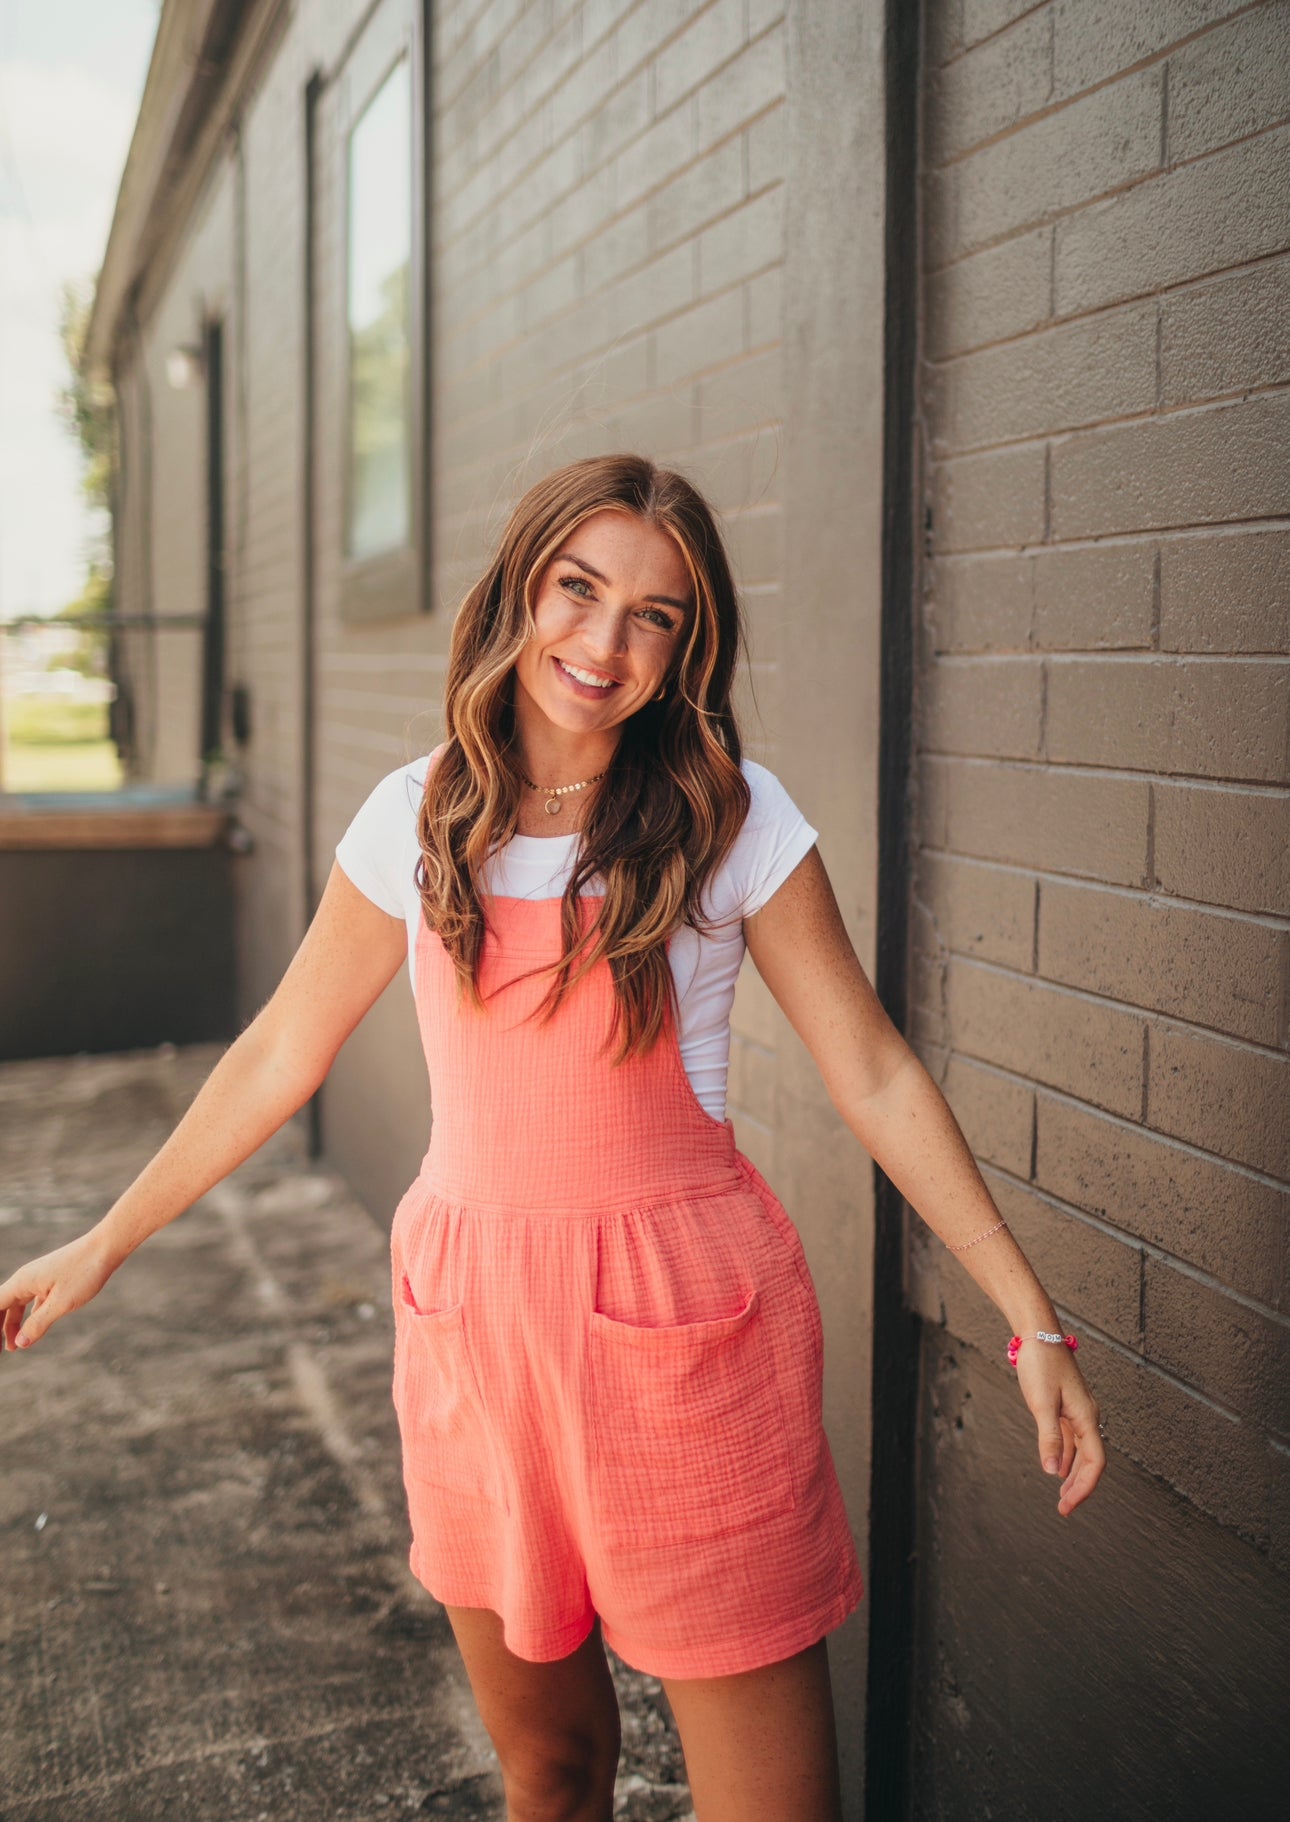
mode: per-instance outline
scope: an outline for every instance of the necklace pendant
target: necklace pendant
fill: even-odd
[[[545,802],[545,810],[548,815],[554,815],[560,813],[562,807],[558,796],[552,796]]]

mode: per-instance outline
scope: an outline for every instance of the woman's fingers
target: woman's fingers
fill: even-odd
[[[1069,1475],[1076,1452],[1076,1441],[1073,1427],[1069,1419],[1064,1416],[1060,1419],[1062,1438],[1062,1447],[1057,1471],[1063,1478]]]
[[[1038,1429],[1038,1445],[1040,1462],[1045,1472],[1055,1474],[1063,1471],[1067,1461],[1068,1441],[1061,1419],[1060,1394],[1057,1399],[1036,1414]]]
[[[1106,1460],[1104,1448],[1095,1433],[1096,1449],[1080,1449],[1077,1453],[1074,1469],[1063,1483],[1058,1503],[1058,1512],[1065,1517],[1093,1492],[1102,1474]]]
[[[15,1346],[20,1349],[30,1347],[44,1335],[52,1324],[65,1310],[59,1307],[55,1300],[56,1286],[51,1285],[48,1289],[37,1293],[15,1337]]]
[[[56,1320],[87,1303],[101,1288],[113,1269],[91,1233],[24,1265],[0,1286],[0,1309],[4,1309],[3,1330],[4,1345],[12,1350],[29,1347],[42,1338]]]
[[[1072,1438],[1071,1454],[1063,1460],[1063,1480],[1058,1503],[1058,1512],[1065,1517],[1093,1492],[1106,1465],[1105,1447],[1098,1426],[1098,1408],[1085,1390],[1075,1409],[1071,1411],[1069,1398],[1064,1399],[1063,1428],[1069,1428]]]
[[[1031,1359],[1023,1388],[1036,1423],[1039,1459],[1045,1471],[1063,1477],[1057,1511],[1068,1516],[1095,1488],[1107,1461],[1098,1425],[1099,1410],[1073,1360],[1051,1363],[1058,1376],[1055,1385],[1043,1369],[1050,1364],[1037,1354]]]
[[[18,1339],[28,1305],[38,1296],[41,1289],[39,1281],[31,1279],[30,1268],[25,1268],[0,1286],[0,1306],[4,1306],[3,1337],[5,1346],[11,1350],[25,1343]]]

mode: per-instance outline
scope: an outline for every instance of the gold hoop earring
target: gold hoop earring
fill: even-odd
[[[656,694],[652,700],[657,702],[662,700],[666,694],[666,685],[664,685]]]

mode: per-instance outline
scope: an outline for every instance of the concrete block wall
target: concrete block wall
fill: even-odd
[[[1083,1344],[1087,1375],[1115,1417],[1115,1447],[1267,1550],[1273,1493],[1290,1439],[1285,1383],[1286,1279],[1290,800],[1286,795],[1290,692],[1290,419],[1290,9],[1283,5],[931,4],[925,14],[923,418],[927,541],[918,640],[915,1039],[944,1082],[1003,1210]],[[919,1307],[996,1355],[999,1315],[923,1229],[912,1251]],[[1216,1479],[1195,1457],[1188,1422],[1215,1433],[1229,1470]]]
[[[228,154],[234,213],[232,287],[236,340],[227,381],[240,455],[229,479],[230,595],[228,677],[250,689],[252,737],[245,756],[246,790],[239,810],[257,846],[239,891],[239,993],[244,1016],[251,1017],[274,990],[312,915],[304,880],[305,816],[304,523],[305,331],[307,294],[305,89],[312,74],[334,66],[356,19],[346,0],[306,0],[286,15],[239,110]],[[319,416],[328,436],[337,435],[339,419],[324,407]]]
[[[1209,1597],[1224,1535],[1267,1612],[1283,1601],[1290,1557],[1288,1303],[1290,854],[1290,440],[1290,6],[1147,0],[925,0],[922,107],[922,583],[917,610],[912,996],[914,1042],[942,1083],[1008,1222],[1081,1344],[1079,1359],[1107,1420],[1111,1467],[1092,1504],[1062,1526],[1031,1462],[1034,1429],[1004,1360],[1005,1321],[923,1224],[911,1220],[908,1284],[925,1321],[921,1522],[917,1813],[968,1817],[988,1798],[1053,1812],[1208,1814],[1271,1790],[1274,1753],[1258,1688],[1278,1679],[1257,1648],[1246,1680],[1229,1670]],[[1135,1745],[1068,1810],[1051,1806],[1051,1741],[1026,1723],[1070,1699],[1093,1730],[1122,1716],[1127,1678],[1142,1699]],[[994,1717],[1010,1748],[992,1761],[963,1738],[1002,1695],[983,1665],[1004,1637],[1035,1671]],[[1172,1717],[1201,1687],[1237,1749],[1179,1755]],[[1097,1605],[1093,1586],[1152,1587],[1162,1632],[1140,1639]],[[1117,1676],[1046,1669],[1041,1641],[1060,1635],[1117,1663]],[[951,1511],[993,1498],[1002,1542],[972,1551]],[[1128,1540],[1140,1503],[1163,1557],[1145,1562]],[[1191,1613],[1171,1610],[1166,1583],[1190,1590]]]

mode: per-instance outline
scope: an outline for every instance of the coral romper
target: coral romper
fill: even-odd
[[[433,1132],[419,1174],[398,1205],[390,1240],[396,1328],[394,1386],[413,1539],[411,1569],[442,1603],[496,1609],[510,1650],[531,1661],[556,1660],[577,1648],[600,1615],[604,1638],[627,1663],[658,1677],[695,1678],[746,1670],[791,1656],[836,1627],[862,1598],[862,1578],[821,1418],[823,1329],[800,1238],[781,1204],[735,1143],[732,1124],[706,1113],[687,1078],[671,1020],[651,1052],[616,1067],[605,1047],[614,991],[607,963],[597,964],[548,1024],[531,1017],[551,980],[541,969],[561,953],[559,899],[489,898],[480,1010],[458,995],[455,971],[439,939],[422,924],[415,957],[416,1005],[432,1088]]]

